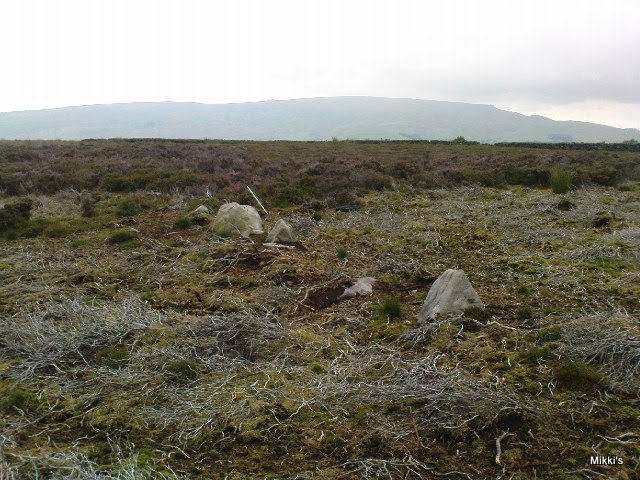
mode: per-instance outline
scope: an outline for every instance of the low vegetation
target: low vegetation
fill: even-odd
[[[0,142],[1,223],[0,256],[0,480],[41,478],[114,479],[475,479],[635,479],[640,445],[640,293],[639,152],[383,142],[260,143],[117,141],[83,142]],[[216,234],[207,222],[191,222],[189,213],[203,203],[214,213],[225,200],[252,203],[245,186],[249,183],[266,206],[265,234],[246,239]],[[418,324],[416,316],[434,279],[449,267],[463,269],[486,305]],[[264,245],[266,234],[281,217],[292,226],[301,243],[284,246]],[[347,278],[375,277],[372,294],[338,300]],[[552,183],[558,168],[570,173],[569,190],[556,196]],[[591,455],[621,456],[623,466],[589,466]]]

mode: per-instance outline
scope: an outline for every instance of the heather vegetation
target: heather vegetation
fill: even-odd
[[[338,142],[300,143],[130,141],[0,142],[0,473],[0,480],[32,479],[435,479],[637,479],[640,450],[640,152],[581,150],[454,144]],[[448,269],[463,269],[484,305],[417,321],[424,300],[437,278]],[[258,208],[264,232],[246,238],[213,227],[220,205],[233,201]],[[295,241],[282,244],[265,241],[280,219],[295,233]],[[624,457],[624,466],[589,466],[591,454]],[[344,295],[354,279],[363,279],[361,294]],[[266,216],[246,189],[249,184],[269,212]]]

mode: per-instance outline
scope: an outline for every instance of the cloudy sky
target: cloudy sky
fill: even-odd
[[[0,112],[87,104],[144,101],[187,101],[218,103],[344,95],[372,95],[486,103],[522,113],[640,128],[640,2],[636,0],[581,1],[565,0],[386,0],[208,0],[1,0],[0,5]]]

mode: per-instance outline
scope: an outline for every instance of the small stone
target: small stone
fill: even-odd
[[[272,229],[266,239],[266,243],[295,243],[297,239],[290,225],[284,220],[280,218],[276,223]]]
[[[211,212],[210,211],[208,207],[204,205],[201,205],[196,208],[196,209],[192,211],[189,215],[204,214],[208,214]]]
[[[369,277],[363,277],[357,279],[354,284],[350,287],[346,288],[339,298],[342,299],[355,297],[359,295],[368,295],[372,293],[373,289],[373,285],[375,282],[375,278]]]

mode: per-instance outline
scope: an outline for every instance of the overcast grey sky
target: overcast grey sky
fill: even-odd
[[[234,0],[224,1],[174,0],[0,0],[0,111],[50,108],[71,105],[142,101],[189,101],[219,103],[341,95],[369,95],[487,103],[526,114],[541,114],[558,120],[572,119],[640,129],[640,1],[507,0],[394,0]]]

